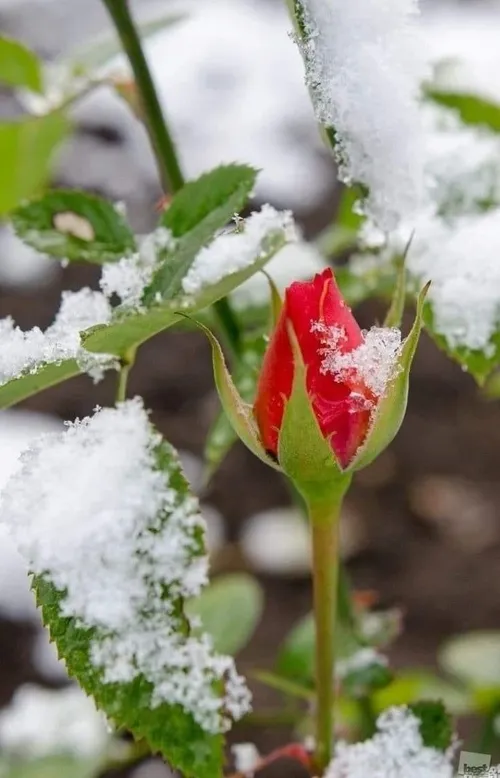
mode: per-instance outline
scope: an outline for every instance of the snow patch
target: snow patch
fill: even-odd
[[[194,295],[206,287],[214,285],[227,276],[247,268],[268,252],[273,239],[280,237],[285,241],[294,241],[297,236],[291,212],[287,211],[280,212],[269,205],[264,205],[260,211],[253,213],[245,220],[238,221],[237,228],[230,232],[224,232],[214,239],[210,245],[201,249],[182,282],[183,291],[189,295]]]
[[[335,667],[335,674],[339,679],[343,679],[352,673],[361,671],[375,665],[382,667],[388,667],[388,661],[386,657],[371,647],[364,647],[355,652],[353,655],[345,659],[338,660]]]
[[[453,778],[452,755],[424,745],[420,731],[420,722],[405,706],[391,708],[383,712],[377,720],[377,732],[373,737],[363,742],[352,744],[337,742],[336,754],[325,774],[325,778],[386,778],[405,778],[409,776],[421,778]]]
[[[96,757],[104,753],[110,738],[107,724],[103,715],[98,713],[92,701],[75,685],[61,690],[51,691],[31,685],[25,685],[18,689],[9,707],[0,711],[0,747],[4,754],[34,760],[57,755],[69,755],[79,758],[89,758]]]
[[[100,282],[101,289],[105,296],[111,298],[114,293],[121,299],[121,303],[124,308],[140,308],[143,294],[146,287],[150,282],[158,265],[165,259],[165,254],[174,247],[175,243],[171,232],[162,226],[143,238],[139,251],[130,257],[125,257],[117,262],[109,263],[104,265]]]
[[[114,358],[105,354],[92,354],[84,350],[80,344],[80,332],[94,325],[109,322],[111,318],[111,308],[105,296],[86,287],[77,292],[63,292],[60,308],[52,325],[44,331],[37,327],[27,331],[21,330],[10,317],[0,320],[0,386],[24,374],[35,373],[46,364],[58,364],[69,359],[76,359],[82,369],[90,374],[96,381],[101,379],[105,370],[114,366]]]
[[[0,501],[0,519],[8,528],[32,572],[48,579],[62,594],[61,614],[97,631],[90,648],[91,662],[102,671],[103,683],[127,683],[142,675],[153,685],[151,705],[180,704],[206,731],[215,732],[228,728],[231,718],[238,718],[249,710],[250,696],[242,678],[237,675],[232,658],[215,654],[209,636],[184,635],[185,622],[173,603],[197,595],[207,580],[207,559],[202,550],[204,527],[196,499],[186,492],[175,453],[152,428],[139,398],[116,407],[97,410],[94,416],[67,425],[65,433],[44,436],[22,455],[22,468],[9,480]],[[222,697],[217,696],[215,685],[223,679],[226,690]]]
[[[339,177],[347,184],[358,181],[369,189],[366,211],[385,230],[394,229],[400,220],[413,215],[419,208],[423,192],[423,164],[421,122],[417,101],[421,82],[426,72],[416,22],[418,7],[416,0],[385,0],[381,2],[360,0],[299,0],[301,23],[305,31],[298,41],[305,63],[306,79],[313,101],[318,121],[335,131],[336,154],[339,165]]]
[[[388,384],[397,373],[399,369],[398,362],[402,347],[401,332],[398,328],[375,327],[363,332],[364,339],[361,345],[349,352],[342,351],[338,348],[346,336],[342,328],[326,325],[322,322],[313,322],[312,331],[319,333],[323,346],[320,351],[323,358],[322,362],[321,371],[332,375],[337,382],[361,381],[371,393],[377,397],[382,397]],[[370,401],[358,393],[352,392],[353,399],[358,398]]]

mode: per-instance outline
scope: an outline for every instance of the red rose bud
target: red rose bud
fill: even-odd
[[[298,370],[304,369],[305,389],[318,428],[340,470],[354,470],[369,463],[392,439],[400,426],[406,406],[409,369],[420,331],[421,306],[412,332],[403,345],[399,329],[385,327],[362,331],[342,297],[331,270],[327,269],[309,282],[295,282],[287,290],[282,310],[265,355],[254,405],[254,413],[264,449],[288,471],[279,453],[282,447],[297,449],[293,459],[300,458],[300,449],[308,449],[304,456],[305,464],[311,466],[313,457],[319,463],[325,451],[311,442],[311,425],[301,430],[304,405],[299,409],[298,401],[288,424],[284,425],[284,418],[296,393]],[[288,475],[293,478],[301,468],[300,462]]]

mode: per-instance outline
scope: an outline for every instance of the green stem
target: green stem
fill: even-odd
[[[178,158],[174,142],[164,115],[141,43],[140,38],[131,15],[127,0],[102,0],[107,9],[131,66],[144,111],[145,124],[156,158],[164,190],[174,194],[184,186],[184,178]],[[213,306],[228,345],[236,356],[240,354],[240,329],[236,318],[227,300],[219,300]]]
[[[214,312],[216,320],[219,325],[224,337],[224,343],[230,350],[233,355],[239,355],[241,352],[241,334],[239,324],[234,312],[227,298],[221,298],[214,306]]]
[[[111,17],[125,52],[130,62],[145,114],[145,123],[156,157],[164,190],[174,194],[184,186],[184,180],[176,153],[174,143],[165,120],[159,100],[143,50],[139,36],[131,15],[127,0],[102,0]]]
[[[136,349],[131,349],[125,357],[121,361],[118,376],[118,382],[116,396],[116,403],[123,402],[126,400],[128,378],[131,369],[135,361]]]
[[[334,675],[338,587],[339,571],[339,520],[343,492],[337,501],[327,507],[323,504],[308,506],[312,529],[314,613],[316,636],[316,688],[317,696],[316,719],[316,737],[315,766],[321,776],[332,759],[334,732]]]
[[[376,716],[370,695],[364,695],[357,700],[358,711],[359,715],[359,724],[360,740],[362,741],[372,737],[376,730]]]

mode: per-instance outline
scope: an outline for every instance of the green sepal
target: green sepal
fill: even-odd
[[[395,266],[397,270],[397,278],[390,306],[384,320],[384,327],[399,327],[401,326],[406,298],[406,260],[413,238],[413,233],[407,244],[402,256],[396,258],[395,262]]]
[[[209,328],[197,320],[191,320],[205,333],[211,345],[214,376],[216,386],[222,407],[236,434],[249,450],[266,464],[279,471],[281,470],[277,463],[268,455],[260,440],[260,435],[254,418],[252,406],[244,401],[237,389],[227,367],[223,351],[218,341]]]
[[[422,318],[425,299],[430,283],[423,288],[418,298],[416,316],[411,330],[404,342],[398,362],[398,370],[388,386],[384,395],[378,403],[367,438],[346,470],[353,472],[362,469],[372,462],[392,441],[398,432],[404,417],[408,400],[410,371],[422,328]]]
[[[307,390],[306,379],[307,371],[293,327],[289,322],[288,331],[294,359],[294,376],[291,395],[286,403],[278,443],[278,460],[283,471],[292,481],[309,506],[321,503],[331,504],[332,500],[337,501],[347,488],[351,475],[342,470],[329,442],[323,435],[313,410]]]
[[[269,285],[271,302],[271,319],[272,331],[276,328],[282,311],[283,303],[280,293],[274,281],[267,271],[263,270],[261,272],[265,275]]]

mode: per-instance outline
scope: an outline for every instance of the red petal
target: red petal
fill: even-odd
[[[342,466],[347,465],[365,438],[370,423],[371,409],[360,406],[352,395],[353,391],[372,402],[374,398],[359,378],[353,375],[341,381],[335,380],[334,376],[322,372],[322,335],[312,328],[317,323],[341,329],[344,337],[339,341],[338,348],[343,353],[352,351],[363,343],[363,335],[354,317],[343,299],[337,286],[331,269],[327,269],[309,282],[295,282],[287,290],[281,316],[266,353],[259,381],[255,411],[256,417],[265,447],[273,454],[277,453],[279,431],[282,421],[285,402],[292,390],[293,376],[293,356],[286,328],[287,321],[292,323],[307,369],[307,388],[322,432],[329,440]]]

